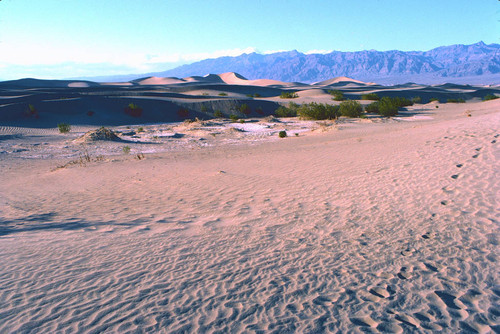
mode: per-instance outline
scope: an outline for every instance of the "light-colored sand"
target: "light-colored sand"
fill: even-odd
[[[500,327],[500,294],[498,268],[500,151],[499,146],[500,105],[498,101],[442,105],[422,118],[376,122],[364,120],[344,124],[340,130],[262,142],[257,145],[217,145],[150,154],[139,160],[134,154],[105,156],[102,160],[54,169],[68,158],[33,159],[10,153],[0,153],[0,332],[212,332],[371,332],[378,333],[462,332],[497,333]],[[52,130],[27,131],[6,127],[0,129],[2,145],[37,141],[48,150],[64,141]],[[248,123],[247,130],[259,128],[259,123]],[[198,132],[204,124],[193,124]],[[188,124],[182,130],[188,135]]]

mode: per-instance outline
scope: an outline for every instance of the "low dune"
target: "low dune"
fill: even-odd
[[[392,119],[369,115],[363,119],[342,118],[323,122],[267,117],[278,103],[280,88],[227,84],[221,74],[222,83],[212,77],[179,84],[115,86],[20,89],[0,85],[0,327],[1,333],[104,332],[143,332],[166,333],[200,332],[375,333],[491,333],[499,331],[499,243],[500,99],[483,102],[478,97],[497,88],[474,87],[471,93],[456,87],[414,87],[422,93],[448,97],[469,96],[467,103],[428,103],[411,106]],[[222,118],[181,122],[179,107],[188,108],[190,118],[216,108],[231,110],[242,103],[249,104],[253,114],[241,123]],[[297,89],[300,98],[280,102],[321,99],[336,104],[320,85]],[[398,87],[357,89],[344,89],[353,96],[369,90],[381,95],[400,94],[409,89]],[[217,95],[223,88],[234,95],[258,90],[271,96],[239,98]],[[73,120],[71,132],[62,135],[53,124],[67,117]],[[132,101],[144,110],[139,118],[122,112]],[[22,114],[28,104],[36,105],[39,114]],[[97,130],[95,119],[111,123],[110,128]],[[262,105],[265,116],[254,111]],[[209,96],[201,93],[212,86]],[[282,130],[288,137],[277,137]]]

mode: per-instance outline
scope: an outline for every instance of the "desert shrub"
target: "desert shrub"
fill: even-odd
[[[246,94],[247,97],[252,98],[253,96],[253,94]]]
[[[179,110],[177,112],[178,117],[182,119],[185,119],[189,117],[189,110],[186,108],[179,108]]]
[[[123,153],[125,154],[129,154],[131,149],[130,146],[126,145],[128,146],[124,146],[122,149]]]
[[[237,115],[232,114],[228,117],[233,121],[237,121],[239,119]]]
[[[379,102],[377,101],[375,102],[373,102],[365,106],[365,111],[371,113],[378,113],[379,111]]]
[[[430,98],[429,102],[439,102],[439,99],[437,98]]]
[[[402,107],[411,106],[413,105],[413,103],[410,99],[403,97],[395,97],[391,99],[396,106],[398,106],[398,108]]]
[[[353,117],[360,117],[363,111],[363,109],[360,103],[356,101],[352,100],[348,100],[350,101],[345,101],[340,104],[339,107],[339,111],[342,116]]]
[[[251,113],[251,108],[247,105],[249,104],[242,104],[239,108],[240,112],[247,116]]]
[[[418,104],[422,103],[422,98],[419,96],[415,96],[417,97],[413,97],[411,100],[413,104]]]
[[[329,90],[328,93],[334,97],[332,99],[336,101],[342,101],[346,98],[344,98],[344,93],[338,90]]]
[[[321,120],[330,119],[335,119],[341,115],[339,111],[340,107],[335,105],[323,104],[313,102],[308,104],[304,104],[299,107],[297,111],[297,115],[305,119]]]
[[[280,98],[287,99],[298,98],[298,94],[295,92],[282,92],[280,96]]]
[[[361,99],[364,100],[372,100],[376,101],[380,100],[380,97],[375,93],[367,93],[369,94],[365,94],[361,95]]]
[[[384,97],[379,101],[378,102],[377,106],[378,108],[378,112],[381,116],[388,117],[394,116],[398,114],[398,111],[399,107],[396,100],[388,97]]]
[[[264,113],[263,108],[259,106],[260,107],[257,107],[255,111],[256,111],[256,113],[260,115],[264,115]]]
[[[133,117],[138,117],[142,116],[143,109],[141,108],[137,105],[133,103],[131,103],[126,107],[125,108],[125,113]]]
[[[224,116],[222,112],[220,110],[216,110],[214,113],[214,117],[218,118],[222,118]]]
[[[499,97],[493,94],[489,94],[483,97],[483,101],[494,100],[494,99],[498,99]]]
[[[282,130],[283,131],[279,131],[278,135],[280,138],[284,138],[288,136],[287,135],[286,131]]]
[[[224,92],[222,92],[217,95],[221,96],[227,96],[228,94]]]
[[[206,92],[202,93],[202,96],[206,96],[210,95]]]
[[[275,111],[275,115],[278,117],[295,117],[297,116],[297,112],[300,106],[297,104],[293,102],[289,102],[288,107],[282,106],[278,107]]]
[[[59,130],[60,133],[66,133],[70,132],[71,128],[70,124],[66,123],[61,123],[57,124],[57,126]]]
[[[448,100],[447,98],[447,103],[465,103],[465,100],[462,98],[454,99],[456,98],[449,98]]]
[[[27,110],[25,111],[25,115],[28,117],[32,117],[37,118],[39,117],[38,112],[34,105],[30,104],[29,103]]]
[[[245,120],[243,119],[239,119],[239,123],[244,124],[245,122]]]
[[[137,132],[144,132],[144,128],[142,127],[138,127]]]
[[[261,97],[261,94],[257,93],[256,92],[253,96],[257,98]]]

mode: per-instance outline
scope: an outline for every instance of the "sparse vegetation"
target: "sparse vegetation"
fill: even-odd
[[[281,131],[279,131],[278,135],[280,138],[284,138],[287,137],[287,132],[283,130]]]
[[[223,118],[224,116],[222,112],[220,110],[216,110],[214,113],[214,117],[217,118]]]
[[[228,94],[224,92],[222,92],[217,95],[221,96],[228,96]]]
[[[70,132],[71,128],[70,124],[66,123],[61,123],[57,124],[57,126],[59,130],[60,133],[66,133]]]
[[[376,102],[371,103],[365,106],[365,112],[372,113],[378,113],[379,111],[379,107],[378,109],[379,104],[377,100]]]
[[[128,146],[124,146],[122,149],[123,153],[125,154],[129,154],[131,149],[130,146],[126,145]]]
[[[131,103],[126,107],[125,108],[125,113],[133,117],[138,117],[142,116],[143,110],[142,108],[137,105],[133,103]]]
[[[297,104],[293,102],[288,103],[288,107],[282,106],[278,107],[275,111],[276,118],[277,117],[295,117],[297,116],[297,112],[300,106]]]
[[[229,117],[231,121],[235,122],[239,120],[237,119],[239,119],[237,115],[233,114],[232,113]]]
[[[465,103],[465,100],[462,98],[449,98],[448,100],[447,98],[447,103]]]
[[[255,94],[253,95],[256,99],[257,98],[261,97],[261,94],[257,93],[253,93]]]
[[[341,101],[345,100],[344,93],[338,90],[329,90],[328,93],[334,97],[332,99],[336,101]]]
[[[307,119],[319,120],[334,119],[338,118],[340,115],[340,106],[331,105],[327,104],[322,104],[313,102],[308,104],[304,104],[299,107],[297,111],[297,115],[302,118]]]
[[[430,98],[429,102],[439,102],[439,99],[437,98]]]
[[[144,132],[144,128],[142,127],[138,127],[137,132]]]
[[[376,101],[380,100],[380,97],[375,93],[367,93],[369,94],[365,94],[361,95],[361,99],[364,100],[372,100]]]
[[[245,115],[248,116],[251,112],[251,108],[247,105],[249,104],[243,104],[239,107],[239,111]]]
[[[26,109],[25,114],[27,117],[31,117],[38,118],[39,116],[38,112],[37,110],[33,104],[29,104],[27,110]]]
[[[287,99],[298,98],[298,94],[295,92],[282,92],[280,96],[280,98],[285,99]]]
[[[417,97],[413,97],[411,100],[413,104],[418,104],[422,103],[422,98],[419,96],[415,96]]]
[[[348,100],[350,101],[345,101],[340,104],[339,107],[339,111],[342,116],[352,117],[357,118],[355,117],[360,117],[363,112],[363,108],[359,102],[352,100]]]
[[[486,101],[498,99],[499,97],[493,94],[489,94],[483,97],[483,101]]]
[[[378,106],[378,113],[382,116],[386,117],[390,117],[394,116],[398,114],[399,107],[396,101],[397,100],[392,99],[388,97],[383,97],[380,101],[376,102],[378,103],[377,108]]]

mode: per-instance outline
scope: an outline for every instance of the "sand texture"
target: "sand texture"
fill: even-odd
[[[118,123],[111,127],[121,141],[96,140],[83,143],[76,140],[94,127],[82,122],[66,135],[58,134],[54,127],[24,126],[7,122],[0,123],[0,333],[133,333],[140,332],[163,333],[203,332],[246,333],[320,333],[324,332],[361,333],[492,333],[500,331],[499,239],[500,147],[500,102],[480,102],[415,106],[393,119],[372,118],[324,124],[287,120],[260,119],[242,124],[221,120],[145,125],[142,131]],[[275,133],[282,128],[299,133],[280,140]],[[227,75],[220,80],[240,83],[244,78]],[[124,145],[131,146],[129,155],[121,152]]]

